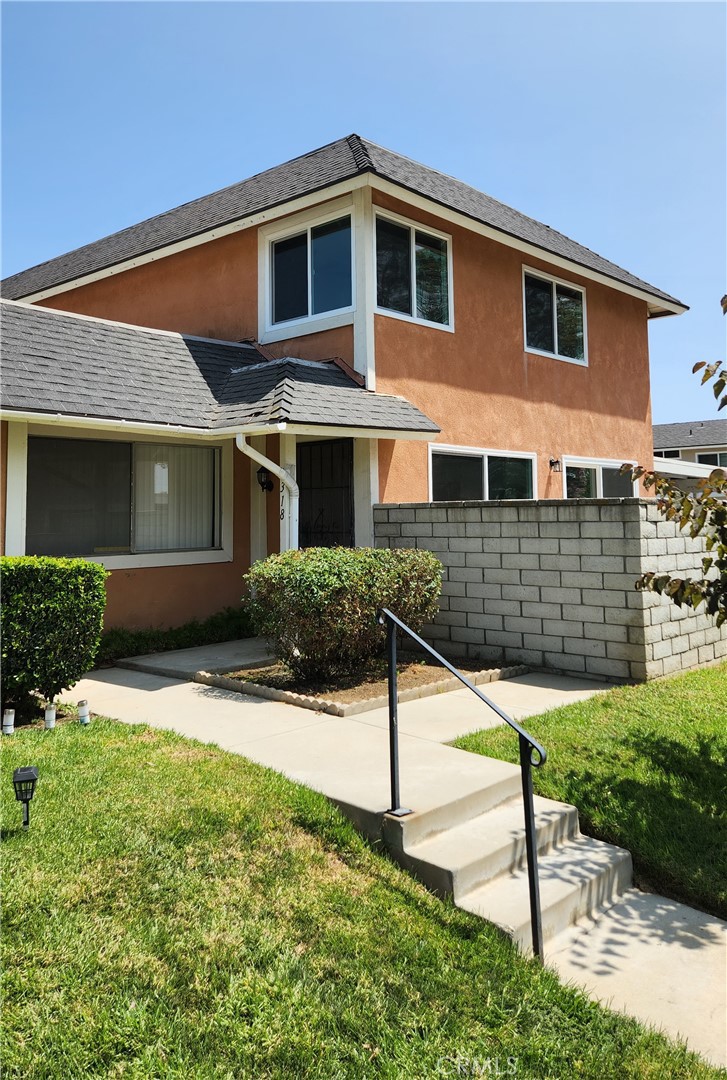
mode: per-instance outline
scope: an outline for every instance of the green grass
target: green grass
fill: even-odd
[[[629,1018],[610,1013],[521,956],[495,928],[438,900],[365,843],[325,799],[237,756],[148,728],[95,720],[88,730],[70,722],[49,733],[29,728],[4,741],[4,1006],[3,1077],[24,1079],[122,1077],[174,1080],[293,1078],[418,1078],[457,1075],[457,1061],[469,1061],[470,1076],[506,1074],[510,1057],[519,1078],[715,1077],[718,1071]],[[19,828],[20,809],[11,796],[10,769],[32,762],[41,768],[28,834]]]
[[[727,719],[727,666],[723,665],[636,687],[624,687],[576,704],[553,710],[525,722],[528,729],[545,747],[549,756],[543,768],[532,771],[535,793],[577,805],[583,832],[627,848],[633,854],[636,884],[718,915],[727,916],[727,818],[726,809]],[[518,743],[510,729],[500,728],[461,737],[454,745],[488,756],[515,762]]]
[[[254,633],[250,617],[244,608],[228,607],[202,621],[194,620],[180,626],[166,629],[152,628],[133,630],[122,628],[113,628],[103,634],[95,660],[95,664],[112,663],[121,658],[158,652],[202,646],[219,642],[250,637]]]

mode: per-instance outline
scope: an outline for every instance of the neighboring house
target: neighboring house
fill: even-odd
[[[715,467],[727,468],[727,419],[712,420],[653,425],[655,469],[676,481],[685,481],[687,486],[693,486],[694,481],[708,476]]]
[[[372,504],[380,502],[625,496],[636,490],[618,471],[624,460],[650,464],[652,455],[647,320],[687,310],[681,302],[550,228],[441,173],[352,135],[292,161],[8,278],[1,284],[4,303],[3,456],[6,461],[6,552],[69,553],[95,558],[110,567],[108,625],[172,624],[238,602],[242,575],[250,561],[283,546],[372,542]]]

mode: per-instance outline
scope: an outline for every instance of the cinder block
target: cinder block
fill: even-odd
[[[518,617],[522,614],[521,608],[522,606],[519,601],[498,599],[499,600],[489,600],[484,603],[484,610],[489,613]]]
[[[562,604],[562,603],[573,604],[580,604],[582,596],[581,590],[572,588],[565,588],[558,586],[543,586],[541,589],[541,598],[543,602]],[[583,602],[588,603],[584,597]],[[600,594],[594,593],[594,595],[602,595]]]
[[[582,556],[581,561],[581,570],[585,572],[597,572],[607,574],[620,574],[624,572],[624,557],[599,555],[600,556]]]
[[[484,538],[480,538],[481,550],[485,552],[491,552],[500,554],[509,553],[516,553],[520,550],[518,546],[519,542],[516,538],[504,537]]]
[[[580,527],[578,523],[557,521],[552,523],[548,522],[542,524],[540,528],[541,536],[546,538],[567,539],[573,540],[580,537]]]
[[[471,567],[449,567],[449,579],[454,581],[475,582],[482,583],[482,571]]]
[[[534,505],[521,505],[518,509],[518,520],[525,522],[536,522],[540,523],[557,521],[557,508],[552,506],[546,506],[541,503]]]
[[[476,507],[453,507],[448,509],[447,521],[454,523],[460,522],[469,523],[482,522],[481,509]]]
[[[714,649],[715,659],[718,659],[727,656],[727,638],[723,638],[714,642]]]
[[[447,510],[444,508],[429,506],[415,509],[415,517],[417,521],[426,522],[433,522],[442,523],[447,521]]]
[[[491,614],[483,614],[469,613],[467,620],[467,626],[474,629],[493,631],[499,631],[503,630],[503,616]]]
[[[592,522],[584,522],[581,528],[581,536],[586,539],[589,538],[624,538],[624,527],[623,522],[607,522],[599,520]]]
[[[667,554],[684,554],[686,551],[686,538],[682,536],[668,537],[666,543],[666,550]]]
[[[564,571],[561,575],[561,584],[563,587],[601,590],[603,587],[603,574],[599,573],[578,571]]]
[[[651,657],[655,660],[671,657],[672,653],[672,640],[661,640],[653,643],[650,648]]]
[[[621,608],[625,606],[625,598],[623,590],[611,591],[588,589],[581,590],[581,597],[583,605],[593,605],[607,607],[614,607]]]
[[[502,593],[502,586],[497,584],[486,584],[479,582],[465,582],[466,595],[491,600],[500,600]]]
[[[594,605],[563,605],[562,613],[565,618],[588,622],[600,623],[604,622],[604,608]]]
[[[653,539],[648,539],[646,545],[646,556],[649,558],[667,554],[667,544],[666,539],[661,539],[655,538]]]
[[[584,638],[564,637],[563,648],[565,653],[586,656],[597,656],[604,657],[607,653],[605,641]]]
[[[510,568],[524,570],[539,570],[539,564],[538,555],[528,554],[516,553],[518,554],[504,554],[502,557],[502,564],[503,568]]]
[[[524,602],[522,606],[522,616],[541,619],[545,618],[554,619],[561,619],[561,605],[553,603],[545,603],[541,601],[539,602]]]
[[[432,530],[428,535],[447,537],[464,537],[467,526],[463,523],[435,522],[432,526]]]
[[[589,522],[595,522],[600,521],[599,508],[591,503],[583,501],[575,501],[568,504],[562,504],[557,507],[558,521]]]
[[[683,670],[683,666],[679,655],[674,655],[664,658],[664,673],[665,675]]]
[[[606,642],[606,653],[609,658],[630,661],[643,661],[645,657],[644,646],[635,643],[613,642]]]
[[[465,554],[465,565],[483,568],[498,569],[502,566],[502,558],[499,554],[488,552],[484,553],[476,551],[467,551]]]
[[[506,616],[504,620],[504,630],[522,633],[538,634],[542,633],[542,620],[537,618],[524,618],[520,616]]]
[[[524,537],[519,540],[520,547],[520,551],[524,553],[534,553],[539,555],[548,554],[560,554],[559,542],[557,539],[531,538]]]
[[[627,640],[636,644],[645,645],[652,645],[654,642],[662,640],[661,626],[648,625],[635,625],[619,627],[618,629],[625,631],[627,635]],[[611,630],[616,630],[617,626],[611,626]],[[619,640],[617,637],[612,640]]]
[[[712,662],[715,658],[714,646],[710,644],[708,645],[704,645],[698,648],[698,660],[700,664],[704,664]]]
[[[401,524],[401,535],[413,537],[431,537],[433,532],[433,527],[431,523],[423,522],[405,522]]]
[[[590,674],[595,674],[603,676],[610,679],[627,679],[634,676],[629,669],[629,664],[625,661],[599,657],[586,657],[586,672]]]
[[[435,553],[446,553],[448,550],[448,539],[443,537],[425,537],[417,537],[415,542],[418,549],[431,551]],[[397,546],[414,546],[414,539],[403,537],[407,544]]]
[[[502,528],[502,537],[518,537],[516,538],[527,537],[533,538],[540,536],[540,528],[538,524],[533,522],[522,522],[518,521],[514,522],[503,523]]]
[[[563,540],[560,544],[560,553],[568,555],[578,555],[576,556],[590,555],[594,556],[602,554],[602,541],[597,539],[585,539],[581,538],[577,540]]]
[[[376,537],[381,537],[402,536],[402,523],[381,523],[376,526],[375,533]]]
[[[454,611],[471,612],[477,612],[482,613],[484,609],[484,600],[480,598],[469,597],[465,596],[454,596],[450,598],[450,610]]]
[[[633,574],[619,573],[607,573],[603,574],[603,588],[613,590],[634,591],[636,578]]]
[[[497,582],[503,585],[511,588],[520,587],[520,575],[518,571],[510,569],[506,570],[502,569],[499,570],[495,569],[486,571],[486,580],[489,582]],[[512,596],[515,599],[522,599],[523,597]],[[529,596],[526,598],[535,598]]]
[[[393,507],[389,511],[389,521],[402,523],[409,522],[414,522],[416,519],[415,511],[412,509],[404,509]]]
[[[466,537],[450,537],[448,543],[449,549],[453,551],[476,552],[483,552],[483,538],[464,536]]]
[[[498,522],[473,522],[467,524],[467,535],[474,537],[493,538],[506,535],[502,530],[502,525]]]
[[[522,635],[519,633],[503,631],[493,632],[487,634],[487,644],[495,646],[521,648],[523,644],[522,639]]]
[[[523,664],[535,667],[543,667],[543,655],[541,651],[526,648],[520,649],[507,648],[505,652],[507,662],[515,664]]]
[[[548,635],[561,636],[579,636],[583,631],[583,623],[576,620],[551,620],[543,619],[543,632]]]
[[[541,569],[537,570],[523,570],[521,577],[523,585],[532,585],[541,588],[544,586],[557,587],[560,583],[560,574],[555,571],[547,571]]]
[[[467,595],[467,588],[466,583],[447,579],[442,582],[442,594],[445,596],[463,596]]]
[[[375,524],[379,523],[388,522],[389,507],[373,507],[373,521]]]
[[[544,661],[546,666],[555,668],[559,670],[578,672],[581,673],[585,671],[585,657],[581,655],[577,655],[546,651],[544,654]]]
[[[616,624],[585,622],[583,627],[584,637],[598,640],[619,641],[624,642],[628,640],[628,627]]]
[[[460,626],[466,626],[467,620],[465,612],[457,611],[440,611],[435,620],[435,625],[439,625],[451,627]]]
[[[480,644],[484,644],[485,640],[485,631],[481,629],[476,629],[469,627],[453,627],[452,632],[452,641],[459,642]]]
[[[563,638],[558,636],[541,634],[532,634],[524,633],[523,643],[526,649],[539,650],[545,650],[553,652],[562,652],[563,648]]]
[[[609,624],[632,626],[641,626],[645,625],[643,614],[639,609],[629,608],[617,608],[604,608],[604,614],[605,622]]]
[[[561,553],[557,555],[540,555],[539,560],[541,569],[559,572],[567,571],[576,572],[580,571],[580,556],[576,555],[566,555]]]
[[[502,593],[503,599],[509,600],[530,601],[539,601],[539,587],[523,585],[516,583],[503,583],[503,591]]]

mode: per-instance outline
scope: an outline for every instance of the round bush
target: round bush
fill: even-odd
[[[257,631],[269,640],[277,657],[305,682],[351,672],[383,651],[387,632],[377,622],[377,611],[385,606],[416,632],[438,612],[443,565],[428,551],[403,549],[339,548],[291,550],[256,563],[245,577],[252,598],[252,612]]]
[[[23,556],[0,558],[2,578],[2,702],[27,713],[34,691],[49,700],[63,689],[70,688],[93,665],[100,638],[106,598],[105,581],[107,573],[102,566],[80,559]]]

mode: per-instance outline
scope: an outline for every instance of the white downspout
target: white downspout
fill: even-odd
[[[288,549],[297,549],[299,534],[299,488],[294,478],[284,469],[248,444],[244,434],[237,434],[235,440],[237,449],[278,477],[288,490],[289,498]]]

